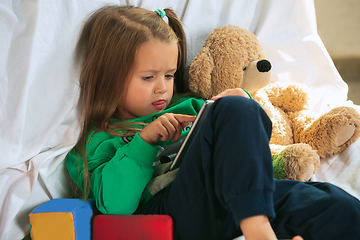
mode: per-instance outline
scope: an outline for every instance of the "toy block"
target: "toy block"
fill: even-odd
[[[94,218],[93,227],[93,240],[100,240],[104,239],[111,240],[119,239],[136,240],[173,240],[173,226],[172,217],[165,215],[98,215]]]
[[[66,199],[60,198],[58,199],[54,199],[39,206],[32,211],[29,215],[31,227],[30,234],[32,240],[58,240],[56,239],[62,240],[66,239],[70,240],[89,239],[91,238],[91,219],[93,214],[94,200],[88,200],[84,201],[79,199]]]

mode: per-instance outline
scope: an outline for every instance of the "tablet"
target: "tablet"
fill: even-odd
[[[182,144],[175,158],[170,167],[170,171],[180,167],[180,165],[193,139],[207,115],[211,105],[215,102],[211,100],[206,100],[208,101],[205,101],[200,110],[190,130]]]

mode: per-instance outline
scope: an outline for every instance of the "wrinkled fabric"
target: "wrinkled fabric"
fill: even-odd
[[[184,23],[189,45],[188,65],[202,46],[210,30],[218,26],[232,24],[245,28],[255,33],[260,41],[268,58],[273,63],[272,80],[287,83],[299,82],[307,85],[312,90],[310,108],[320,113],[334,106],[346,104],[348,86],[343,82],[317,33],[314,3],[308,0],[221,0],[174,0],[170,1],[154,0],[126,0],[116,1],[96,0],[92,1],[78,0],[71,1],[39,0],[30,1],[8,0],[0,2],[0,201],[1,205],[0,218],[0,239],[21,239],[29,230],[28,213],[34,208],[52,198],[69,196],[68,177],[64,171],[63,160],[66,154],[76,142],[79,131],[79,123],[76,108],[78,96],[78,80],[79,72],[73,61],[73,52],[82,21],[93,11],[106,3],[129,4],[154,10],[159,8],[172,7]],[[317,177],[320,180],[328,180],[345,188],[359,198],[359,182],[353,183],[355,173],[350,171],[348,161],[353,169],[359,169],[360,163],[357,152],[360,147],[360,141],[358,141],[335,159],[328,160],[325,167]]]

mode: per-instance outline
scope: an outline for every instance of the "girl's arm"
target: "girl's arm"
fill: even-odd
[[[152,165],[159,149],[143,141],[138,134],[126,145],[122,145],[120,137],[113,137],[106,133],[98,133],[92,137],[88,149],[87,157],[88,163],[88,169],[91,173],[90,182],[92,195],[88,196],[95,198],[98,209],[105,214],[119,214],[126,215],[134,213],[138,206],[143,195],[144,190],[151,178],[153,173]],[[66,160],[66,165],[71,176],[82,190],[83,182],[83,175],[81,171],[79,172],[79,164],[74,160],[75,154],[69,154]]]
[[[196,116],[185,115],[179,114],[165,113],[150,124],[144,128],[140,134],[140,137],[146,142],[150,144],[154,144],[159,141],[165,141],[170,140],[174,142],[180,139],[182,132],[183,128],[189,125],[189,123],[194,121]]]

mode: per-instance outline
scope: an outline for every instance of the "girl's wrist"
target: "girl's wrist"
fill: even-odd
[[[145,142],[151,145],[153,145],[157,142],[154,142],[146,138],[146,134],[142,134],[144,133],[142,132],[140,132],[139,135],[140,138]],[[143,136],[145,135],[145,137]]]
[[[122,148],[123,153],[130,158],[134,159],[139,163],[142,165],[145,165],[149,167],[152,167],[153,161],[158,153],[159,149],[157,146],[149,144],[142,139],[139,134],[138,132],[131,141]]]

